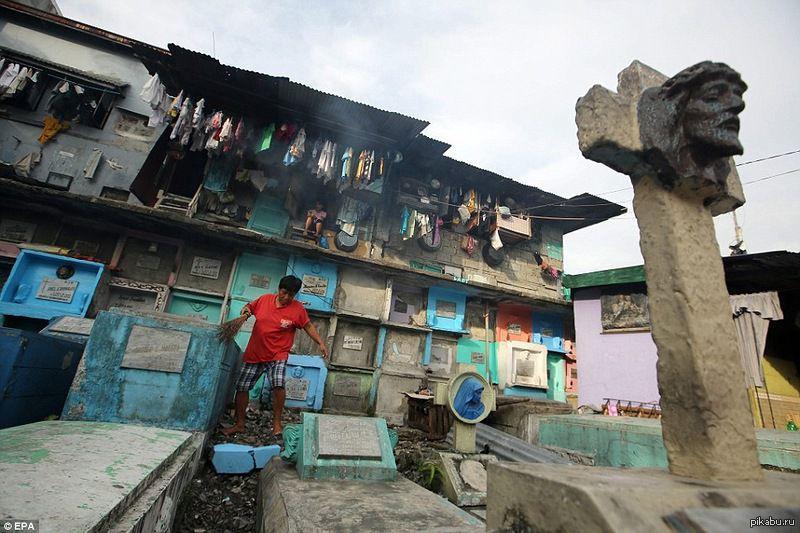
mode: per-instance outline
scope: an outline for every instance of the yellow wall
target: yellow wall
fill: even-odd
[[[796,368],[793,362],[784,359],[764,357],[762,363],[765,381],[770,394],[780,395],[800,398],[800,378],[798,378]]]

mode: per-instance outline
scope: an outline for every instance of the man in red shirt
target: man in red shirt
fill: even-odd
[[[264,295],[244,306],[241,314],[257,318],[243,358],[243,364],[236,383],[235,412],[235,421],[233,426],[222,430],[222,434],[229,435],[245,431],[245,419],[246,409],[249,402],[249,391],[265,372],[272,391],[274,416],[273,421],[273,435],[279,435],[282,431],[281,417],[285,401],[284,379],[286,363],[295,335],[295,329],[303,329],[319,346],[323,357],[327,357],[328,351],[302,304],[293,299],[302,286],[302,281],[294,276],[286,276],[280,280],[278,293]]]

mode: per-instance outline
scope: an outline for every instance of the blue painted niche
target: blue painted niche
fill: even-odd
[[[288,259],[284,256],[262,254],[242,253],[238,259],[231,289],[231,297],[249,302],[265,294],[278,292],[278,286],[280,279],[286,275]]]
[[[265,191],[260,194],[257,199],[250,218],[247,227],[267,235],[284,236],[289,222],[289,212],[283,207],[283,203],[279,198],[272,196]]]
[[[335,264],[296,256],[291,256],[286,275],[293,275],[303,280],[303,286],[296,297],[307,309],[325,312],[333,312],[334,297],[337,284],[337,268]]]
[[[49,416],[59,416],[62,409],[84,349],[84,345],[69,340],[21,330],[0,327],[0,420],[0,429],[41,421]]]
[[[0,295],[0,315],[10,315],[49,320],[57,316],[85,316],[90,305],[104,268],[104,264],[30,250],[21,250]],[[62,265],[70,268],[74,271],[68,279],[59,279],[56,272]]]
[[[199,318],[207,322],[214,324],[219,324],[221,315],[223,299],[219,297],[215,297],[184,291],[176,290],[172,292],[169,304],[167,308],[167,313],[182,316]]]
[[[428,327],[438,330],[456,332],[463,332],[464,318],[467,296],[464,292],[452,289],[447,289],[439,287],[431,287],[428,292],[428,302],[426,319]]]
[[[549,351],[554,352],[565,353],[563,342],[564,340],[564,322],[562,317],[558,315],[537,312],[533,314],[533,342],[539,344],[545,345]]]
[[[292,408],[317,411],[322,410],[325,384],[328,371],[324,361],[321,357],[315,356],[290,354],[286,366],[285,376],[286,406]],[[262,394],[271,394],[270,387],[264,386]]]

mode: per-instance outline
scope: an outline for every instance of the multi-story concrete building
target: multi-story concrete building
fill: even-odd
[[[292,273],[305,281],[300,296],[332,351],[323,408],[334,412],[373,413],[401,423],[405,409],[403,391],[418,390],[423,379],[446,381],[462,363],[489,375],[504,394],[564,400],[564,340],[571,337],[571,308],[561,291],[563,235],[625,212],[623,207],[586,194],[567,199],[445,156],[449,145],[422,135],[427,122],[315,90],[294,81],[223,65],[211,57],[170,45],[168,51],[7,1],[0,1],[5,23],[0,28],[0,57],[40,72],[39,81],[0,105],[0,153],[5,177],[0,180],[0,247],[9,265],[19,247],[32,247],[103,262],[107,273],[95,293],[91,312],[114,307],[189,315],[215,323],[237,315],[246,301],[275,290],[280,277]],[[52,115],[64,81],[82,88],[76,120],[41,144],[42,121]],[[312,216],[311,235],[305,235],[308,213],[324,203],[320,237],[315,235],[318,212]],[[314,347],[300,334],[294,352],[313,355]],[[23,317],[6,316],[6,325],[35,327]],[[237,342],[245,343],[249,334],[245,326]]]

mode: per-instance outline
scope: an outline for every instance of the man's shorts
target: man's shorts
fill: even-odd
[[[285,386],[285,376],[286,360],[280,361],[275,361],[255,363],[244,362],[241,368],[237,379],[236,386],[236,391],[247,391],[251,390],[262,374],[266,373],[266,380],[267,378],[271,389]]]

